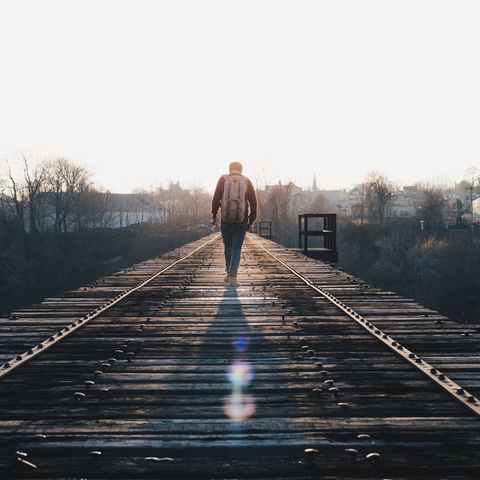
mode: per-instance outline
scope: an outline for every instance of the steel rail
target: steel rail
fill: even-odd
[[[308,286],[314,290],[330,302],[358,324],[372,336],[381,342],[396,354],[402,358],[432,381],[439,386],[457,401],[461,403],[477,416],[480,416],[480,400],[473,395],[460,385],[448,377],[439,370],[424,360],[421,356],[416,354],[391,337],[361,315],[324,289],[317,286],[311,280],[304,276],[268,250],[262,245],[255,240],[249,239],[255,244],[283,266]]]
[[[117,304],[133,293],[139,290],[154,280],[159,276],[195,254],[219,238],[219,233],[188,254],[172,263],[145,280],[140,282],[126,290],[104,304],[56,332],[48,338],[25,352],[16,356],[12,359],[0,366],[0,380],[23,364],[43,353],[88,323],[102,314],[110,308]]]

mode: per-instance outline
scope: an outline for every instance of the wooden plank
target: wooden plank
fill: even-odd
[[[218,242],[103,313],[54,348],[26,364],[0,382],[0,471],[9,478],[251,478],[287,479],[302,478],[475,478],[479,468],[480,422],[411,367],[368,336],[344,314],[312,292],[247,240],[243,254],[239,289],[224,287],[222,245]],[[463,335],[465,327],[398,295],[365,286],[364,282],[318,261],[305,260],[270,242],[277,255],[362,312],[388,332],[416,349],[469,388],[480,389],[478,334],[474,328],[468,338]],[[18,319],[0,318],[0,354],[32,345],[82,312],[114,296],[125,287],[134,285],[199,245],[195,243],[158,260],[142,264],[18,313]],[[247,362],[255,369],[249,385],[234,387],[226,375],[235,359]],[[239,408],[242,404],[231,404],[234,391],[256,409],[241,420],[228,417],[226,407]],[[18,449],[38,468],[31,471],[12,456]],[[118,357],[98,378],[92,373],[111,357]],[[380,452],[380,461],[366,460],[367,453]],[[344,451],[350,447],[359,451],[355,461]],[[102,450],[101,460],[88,455],[93,450]],[[308,447],[319,450],[310,458],[304,451]],[[174,460],[144,460],[148,457],[170,457]],[[76,401],[75,391],[86,395]],[[86,389],[85,380],[96,382]],[[134,351],[129,363],[126,351]]]

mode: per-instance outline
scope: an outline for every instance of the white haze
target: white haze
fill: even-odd
[[[379,170],[402,185],[437,176],[460,180],[466,168],[480,164],[480,27],[480,1],[405,0],[354,1],[247,1],[5,0],[0,2],[0,156],[12,159],[24,152],[33,157],[61,155],[90,167],[97,182],[112,191],[122,192],[174,179],[186,186],[199,183],[210,190],[230,160],[242,160],[247,174],[259,181],[292,180],[302,186],[309,186],[315,173],[320,188],[345,187],[362,180],[370,170]]]

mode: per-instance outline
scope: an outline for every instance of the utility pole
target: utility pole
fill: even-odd
[[[473,203],[473,194],[474,186],[472,182],[472,185],[468,187],[465,187],[465,189],[470,191],[470,195],[471,211],[471,228],[472,234],[473,236],[474,222]]]
[[[364,210],[365,206],[364,199],[364,182],[362,182],[361,187],[361,224],[365,223],[364,222]]]

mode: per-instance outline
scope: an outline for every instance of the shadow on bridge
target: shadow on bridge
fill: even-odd
[[[226,396],[223,408],[224,414],[234,422],[239,429],[241,427],[241,423],[254,415],[256,407],[254,398],[248,391],[255,377],[255,365],[251,362],[249,352],[252,347],[261,340],[258,335],[254,336],[251,328],[244,314],[242,302],[248,302],[249,297],[240,297],[238,288],[232,287],[226,287],[223,292],[223,296],[219,303],[218,310],[203,337],[200,349],[200,356],[216,361],[220,364],[225,364],[224,380],[226,389],[230,393]]]
[[[218,365],[225,364],[224,377],[224,388],[226,392],[222,409],[225,419],[229,420],[226,424],[226,439],[231,447],[244,447],[248,445],[262,448],[277,441],[277,436],[281,437],[288,432],[295,429],[295,399],[290,396],[289,386],[291,381],[282,370],[282,365],[288,364],[290,359],[275,340],[275,335],[267,335],[265,330],[271,322],[270,301],[265,299],[264,293],[253,289],[244,281],[241,288],[225,287],[216,312],[203,336],[198,355]]]

